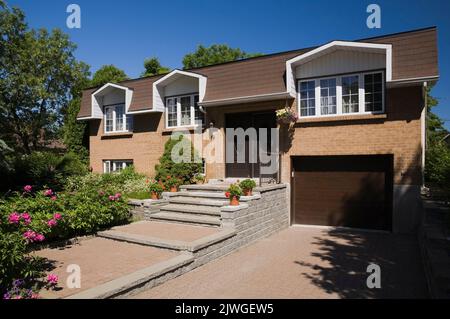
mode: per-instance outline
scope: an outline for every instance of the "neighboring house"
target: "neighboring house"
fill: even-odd
[[[118,170],[132,163],[138,171],[152,175],[156,164],[172,131],[179,128],[194,130],[196,119],[203,119],[205,136],[214,139],[213,128],[222,131],[228,127],[276,127],[275,110],[291,105],[299,113],[299,119],[292,129],[280,126],[280,181],[290,185],[291,224],[337,225],[392,230],[399,233],[411,231],[419,218],[420,206],[420,190],[423,180],[425,133],[425,110],[424,87],[438,79],[437,34],[436,27],[412,31],[355,41],[334,41],[318,47],[290,51],[183,71],[175,70],[168,74],[108,84],[101,87],[85,90],[78,119],[88,121],[90,130],[90,164],[95,172],[108,172]],[[259,177],[259,163],[206,163],[206,174],[208,179]]]

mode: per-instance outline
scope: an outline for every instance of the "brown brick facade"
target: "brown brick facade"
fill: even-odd
[[[394,88],[386,90],[386,115],[365,115],[347,116],[342,119],[336,118],[308,121],[299,121],[290,133],[285,127],[280,128],[280,147],[282,154],[282,182],[290,182],[291,156],[320,155],[361,155],[394,154],[394,184],[421,185],[421,158],[422,154],[421,135],[421,116],[423,108],[422,87],[414,87]],[[154,172],[154,167],[163,151],[165,142],[170,136],[170,131],[164,130],[164,115],[157,113],[136,115],[134,119],[134,133],[129,135],[103,136],[103,121],[90,121],[90,151],[91,165],[94,171],[99,172],[103,170],[102,161],[112,159],[132,159],[137,170],[152,176]],[[224,133],[226,113],[247,112],[278,109],[286,106],[286,101],[273,101],[269,102],[208,108],[207,122],[211,122]],[[225,163],[212,163],[207,165],[207,178],[225,178]],[[209,142],[207,130],[204,135],[205,143]],[[295,107],[296,101],[291,102]]]

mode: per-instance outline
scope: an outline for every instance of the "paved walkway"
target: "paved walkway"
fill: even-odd
[[[59,278],[58,291],[53,291],[42,290],[40,293],[43,298],[63,298],[80,292],[141,269],[169,259],[178,255],[178,252],[174,252],[151,247],[100,238],[83,239],[75,244],[66,246],[59,248],[49,248],[33,252],[37,255],[48,259],[50,273],[57,274]],[[66,271],[69,264],[76,264],[80,266],[81,270],[81,289],[69,289],[66,285],[66,280],[69,275]]]
[[[380,233],[332,230],[314,228],[292,227],[281,232],[212,262],[154,288],[132,297],[143,298],[422,298],[427,297],[425,280],[419,255],[418,244],[414,237]],[[367,289],[366,284],[367,275],[366,269],[371,261],[381,266],[381,289]]]

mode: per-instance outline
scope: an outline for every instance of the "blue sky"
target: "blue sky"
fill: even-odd
[[[93,72],[105,64],[113,64],[125,71],[129,77],[137,77],[143,70],[143,62],[146,57],[157,56],[163,65],[173,68],[180,68],[184,54],[194,51],[198,44],[209,45],[221,42],[248,52],[271,53],[323,44],[331,40],[352,40],[432,26],[438,26],[439,44],[439,62],[441,78],[433,93],[441,101],[435,112],[448,121],[445,126],[450,130],[450,62],[448,58],[450,49],[450,0],[421,0],[411,1],[391,0],[385,1],[375,0],[369,1],[355,0],[325,1],[275,0],[269,1],[257,0],[173,0],[159,1],[129,0],[125,1],[87,0],[6,0],[10,6],[18,6],[24,10],[30,27],[60,28],[70,35],[72,41],[78,45],[77,58],[89,64]],[[366,25],[366,6],[372,3],[380,4],[382,12],[382,29],[368,29]],[[81,6],[82,29],[68,29],[66,25],[66,7],[73,2]]]

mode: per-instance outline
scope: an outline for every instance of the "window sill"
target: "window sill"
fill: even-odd
[[[361,120],[368,120],[385,119],[387,118],[387,114],[383,113],[381,114],[361,114],[349,115],[327,116],[311,117],[299,118],[296,123],[305,123],[326,122],[344,121]]]
[[[115,138],[126,137],[132,137],[133,133],[134,132],[113,132],[111,133],[104,133],[101,135],[101,139]]]
[[[179,131],[185,131],[194,132],[200,128],[203,133],[203,127],[195,126],[184,126],[182,127],[175,127],[165,128],[161,131],[164,133],[169,133]]]

